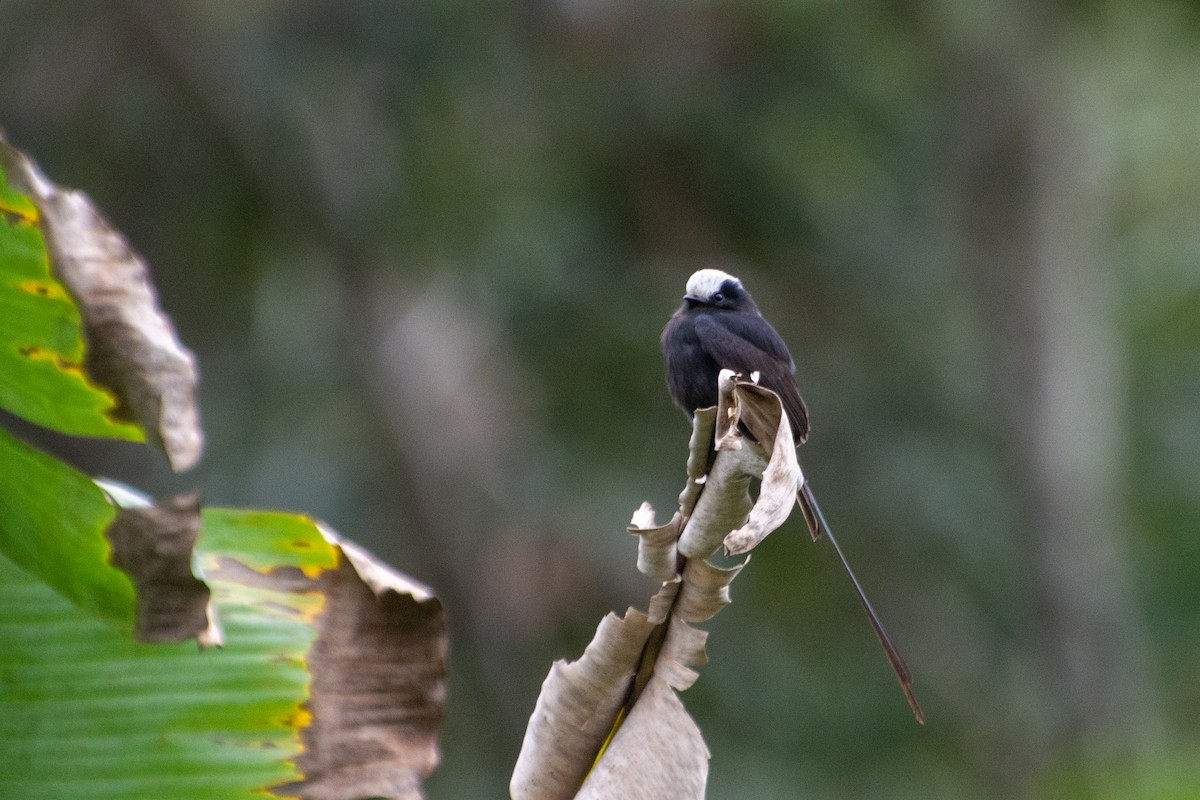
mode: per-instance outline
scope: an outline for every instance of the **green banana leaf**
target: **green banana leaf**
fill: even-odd
[[[434,769],[444,693],[446,642],[441,604],[432,593],[302,514],[201,508],[196,494],[154,504],[133,490],[97,482],[0,427],[0,798],[104,798],[421,797],[420,782]],[[197,460],[203,444],[194,403],[195,363],[157,307],[144,266],[80,193],[62,191],[44,179],[28,159],[0,140],[0,408],[37,425],[66,433],[149,441],[162,447],[178,470]],[[123,257],[103,272],[100,304],[82,313],[76,299],[93,289],[78,275],[60,284],[58,268],[102,250]],[[15,164],[37,195],[35,202],[6,183],[4,169]],[[60,230],[49,253],[44,235],[51,215]],[[106,376],[103,387],[91,374],[98,364]],[[88,344],[106,351],[98,361]]]

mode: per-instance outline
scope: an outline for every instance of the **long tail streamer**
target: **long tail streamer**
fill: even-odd
[[[865,612],[877,638],[880,642],[897,677],[905,696],[918,723],[925,724],[924,714],[912,690],[912,676],[904,660],[890,639],[879,617],[867,597],[841,548],[828,525],[806,480],[798,492],[797,499],[803,511],[814,541],[824,532],[834,549],[853,585],[861,605]]]

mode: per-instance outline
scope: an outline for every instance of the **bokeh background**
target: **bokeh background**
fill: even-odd
[[[710,662],[684,699],[711,747],[710,798],[1195,798],[1200,793],[1200,10],[1195,3],[762,0],[676,4],[595,0],[312,2],[3,0],[0,4],[0,125],[59,182],[85,188],[151,263],[163,305],[201,361],[207,458],[185,477],[131,445],[52,442],[76,464],[161,494],[200,486],[210,504],[307,510],[437,589],[448,604],[453,636],[443,765],[427,785],[432,798],[503,798],[529,712],[552,659],[578,656],[602,615],[648,598],[624,525],[643,498],[668,515],[682,483],[688,427],[664,389],[657,337],[694,268],[719,265],[740,276],[792,348],[815,428],[802,456],[832,525],[912,668],[930,724],[916,726],[827,544],[811,544],[798,518],[768,539],[733,586],[734,603],[710,624]]]

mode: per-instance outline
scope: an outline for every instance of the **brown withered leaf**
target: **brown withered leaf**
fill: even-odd
[[[737,528],[760,537],[785,519],[795,493],[793,482],[787,505],[780,508],[776,490],[795,475],[784,452],[766,451],[745,433],[740,414],[769,418],[772,395],[751,384],[747,392],[732,374],[722,376],[719,407],[694,414],[685,487],[671,521],[658,526],[648,502],[636,511],[628,529],[638,537],[638,569],[663,583],[651,601],[649,615],[630,608],[623,620],[607,616],[581,659],[573,663],[555,662],[533,712],[510,787],[514,800],[702,798],[706,782],[708,753],[701,736],[676,695],[697,680],[696,668],[705,662],[707,632],[693,625],[708,619],[729,603],[729,584],[745,564],[723,569],[706,561]],[[753,481],[763,480],[758,502],[767,506],[760,510],[749,494]],[[782,429],[768,441],[791,442],[790,430]]]
[[[176,642],[196,637],[204,644],[220,644],[220,635],[212,615],[210,589],[192,572],[192,552],[201,527],[199,495],[194,493],[176,497],[157,505],[118,509],[117,516],[105,532],[111,546],[110,563],[128,573],[136,588],[135,637],[148,642]]]
[[[647,501],[635,513],[628,528],[629,532],[639,538],[638,558],[637,566],[640,572],[661,582],[669,581],[676,575],[678,568],[678,553],[676,545],[683,523],[682,513],[677,511],[669,523],[659,526],[655,522],[653,509]]]
[[[376,796],[402,800],[420,800],[422,783],[439,762],[437,739],[444,713],[447,636],[443,607],[431,590],[387,567],[362,549],[322,527],[323,535],[342,549],[337,569],[323,572],[315,583],[326,598],[326,610],[316,619],[317,637],[307,659],[312,676],[309,705],[313,720],[302,732],[305,748],[296,763],[306,780],[278,790],[311,800],[348,800]]]
[[[592,641],[581,658],[574,662],[556,661],[545,681],[528,725],[520,754],[510,782],[510,791],[514,800],[564,800],[575,797],[614,725],[632,685],[639,659],[655,626],[644,613],[630,608],[622,619],[610,613],[601,622]]]
[[[729,588],[732,581],[745,566],[748,561],[729,567],[719,567],[706,560],[700,559],[690,559],[684,569],[682,587],[677,600],[674,612],[680,619],[690,623],[703,622],[711,618],[731,602]]]
[[[29,158],[0,138],[0,160],[11,183],[37,205],[54,272],[70,292],[82,311],[87,343],[86,367],[91,378],[114,392],[120,402],[115,415],[141,424],[149,440],[162,448],[176,471],[192,468],[202,455],[203,441],[196,401],[197,371],[194,355],[181,344],[169,319],[161,312],[145,263],[81,191],[63,189],[47,179]]]
[[[447,635],[443,607],[430,589],[395,571],[332,530],[297,515],[212,509],[201,513],[197,496],[187,495],[154,505],[116,485],[104,482],[105,491],[125,505],[107,531],[112,547],[111,561],[129,574],[137,590],[136,618],[139,638],[150,641],[178,641],[195,635],[201,644],[222,644],[219,617],[223,609],[237,609],[240,628],[257,627],[258,658],[272,654],[272,637],[262,633],[277,630],[279,615],[311,628],[311,634],[279,641],[278,659],[295,646],[310,677],[303,703],[307,711],[294,720],[304,749],[293,759],[303,780],[272,788],[276,794],[315,800],[351,800],[375,796],[401,800],[421,800],[421,785],[439,762],[437,741],[444,712]],[[246,641],[229,641],[243,659],[247,657]],[[199,563],[206,583],[193,576],[193,564]]]
[[[703,800],[705,793],[709,754],[699,729],[687,713],[675,691],[664,678],[657,675],[650,681],[575,798],[582,800]]]
[[[805,481],[798,461],[789,420],[778,396],[770,390],[751,382],[735,381],[732,393],[737,417],[768,455],[766,466],[762,473],[759,493],[745,523],[725,537],[724,542],[728,554],[742,554],[753,548],[787,519],[796,501],[796,491]]]

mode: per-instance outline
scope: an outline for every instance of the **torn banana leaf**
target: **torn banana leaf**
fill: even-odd
[[[0,373],[8,373],[13,380],[0,381],[0,405],[36,424],[69,433],[151,441],[163,449],[175,470],[188,469],[198,461],[204,447],[196,402],[197,372],[194,356],[180,342],[169,319],[161,311],[144,262],[82,192],[63,189],[47,179],[27,156],[0,139],[0,312]],[[86,344],[80,335],[81,316]]]
[[[123,625],[113,625],[115,612],[101,620],[35,574],[0,556],[0,764],[0,797],[260,798],[269,794],[313,798],[421,798],[420,784],[438,762],[436,739],[444,706],[446,638],[441,603],[427,590],[311,520],[290,514],[200,508],[192,496],[158,506],[111,510],[112,555],[133,578],[124,578],[130,605]],[[146,638],[175,644],[148,644],[131,638],[126,628],[136,623]],[[200,648],[186,636],[221,647]]]
[[[11,161],[18,155],[0,140],[0,408],[38,425],[71,434],[140,441],[145,438],[141,428],[120,415],[116,396],[86,375],[82,318],[78,308],[60,281],[52,274],[39,211],[32,200],[12,187],[7,178]]]
[[[308,518],[283,513],[202,509],[195,493],[154,505],[128,489],[94,480],[0,429],[0,798],[226,798],[299,797],[323,800],[380,797],[415,800],[438,759],[436,739],[444,708],[446,637],[442,605],[432,593]],[[0,408],[43,427],[71,434],[150,440],[162,446],[176,470],[195,464],[201,450],[194,361],[158,308],[145,266],[82,194],[54,187],[24,155],[0,141]]]

